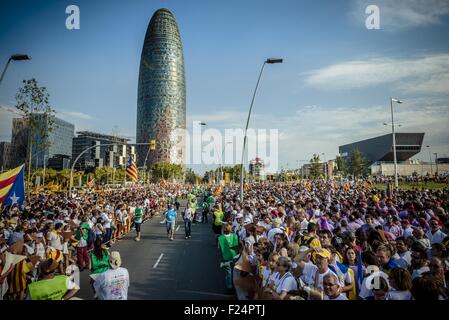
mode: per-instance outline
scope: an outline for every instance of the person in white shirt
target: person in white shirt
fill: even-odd
[[[442,243],[445,237],[447,237],[447,235],[443,232],[440,229],[440,227],[437,220],[432,219],[429,224],[431,229],[426,235],[430,241],[430,244],[438,243]]]
[[[120,255],[118,251],[111,252],[109,260],[110,268],[109,270],[100,274],[95,280],[94,285],[96,296],[99,300],[127,300],[128,294],[128,290],[130,282],[128,270],[121,267],[121,259]]]
[[[411,264],[411,251],[409,251],[408,247],[403,237],[400,237],[396,239],[397,256],[398,254],[400,258],[396,260],[396,262],[400,267],[405,268],[407,269]]]
[[[292,263],[290,258],[286,257],[279,257],[277,264],[277,268],[278,274],[274,285],[270,289],[266,289],[266,292],[271,294],[275,300],[282,300],[286,299],[289,292],[297,290],[297,283],[295,278],[290,272],[291,267]]]
[[[273,228],[272,229],[268,231],[267,239],[268,239],[274,246],[275,242],[274,236],[279,233],[284,233],[284,232],[280,227],[282,222],[281,219],[277,218],[275,219],[274,219],[272,224],[273,226]]]
[[[323,281],[324,293],[324,300],[348,300],[348,299],[345,294],[341,294],[341,285],[340,281],[337,276],[333,273],[329,273],[324,277]]]
[[[389,281],[390,289],[387,294],[387,300],[411,300],[412,296],[411,294],[412,284],[412,279],[410,274],[408,270],[403,268],[395,268],[390,270],[388,279]]]
[[[412,280],[418,277],[421,277],[422,274],[430,270],[428,266],[427,265],[427,254],[426,249],[422,248],[422,246],[420,245],[415,245],[415,247],[412,247],[411,261],[411,265],[413,269],[412,278]]]
[[[298,272],[306,285],[305,290],[309,295],[309,299],[314,299],[323,300],[323,292],[324,288],[323,283],[324,278],[327,274],[332,273],[340,280],[340,287],[344,287],[344,283],[342,281],[329,267],[329,262],[331,258],[331,253],[326,249],[318,247],[313,247],[306,251],[302,252],[295,258],[299,271],[295,270],[294,273]],[[315,264],[311,263],[305,263],[304,258],[308,253],[312,253],[312,259]]]

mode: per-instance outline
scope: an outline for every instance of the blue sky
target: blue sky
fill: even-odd
[[[186,70],[188,127],[195,120],[207,121],[209,126],[221,129],[243,127],[260,66],[267,57],[283,57],[282,65],[268,65],[265,69],[253,111],[251,127],[279,129],[279,166],[293,168],[299,159],[310,159],[313,153],[325,153],[328,160],[337,154],[339,145],[391,132],[381,123],[389,121],[389,96],[395,96],[406,102],[397,108],[396,121],[402,124],[401,132],[426,132],[424,144],[432,145],[432,151],[449,157],[449,42],[447,36],[449,29],[449,0],[397,0],[334,0],[312,1],[225,0],[81,1],[24,1],[0,2],[0,64],[5,63],[10,54],[18,52],[29,53],[33,59],[28,62],[12,62],[0,87],[0,106],[14,107],[14,97],[23,79],[35,78],[49,90],[52,104],[61,118],[76,124],[76,130],[88,129],[104,133],[116,131],[125,136],[135,137],[137,86],[140,56],[147,25],[154,11],[162,7],[169,8],[176,17],[183,41]],[[80,7],[81,30],[67,30],[65,8],[73,3]],[[377,4],[380,9],[380,30],[368,30],[365,26],[367,4]],[[0,109],[0,140],[9,140],[11,113]],[[416,156],[428,161],[428,150]]]

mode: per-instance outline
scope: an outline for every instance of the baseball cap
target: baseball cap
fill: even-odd
[[[322,248],[321,250],[313,253],[312,256],[315,259],[317,255],[322,256],[320,257],[325,258],[330,259],[331,257],[331,252],[330,254],[329,250]]]

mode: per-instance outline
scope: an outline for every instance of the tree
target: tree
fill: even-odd
[[[337,170],[341,175],[346,176],[348,173],[348,165],[347,161],[344,157],[338,156],[337,155],[336,160]]]
[[[186,183],[195,184],[198,182],[202,180],[202,178],[195,173],[191,168],[187,168],[185,174],[185,181]]]
[[[177,164],[173,164],[165,162],[158,162],[153,165],[151,172],[152,170],[152,179],[155,183],[156,182],[162,179],[166,180],[167,179],[180,179],[183,175],[183,169],[181,165]]]
[[[319,155],[315,154],[313,154],[313,158],[310,161],[311,166],[310,169],[310,175],[315,178],[320,176],[322,174],[323,168]]]
[[[361,151],[357,149],[356,149],[351,153],[349,163],[349,173],[350,173],[355,177],[364,176],[368,175],[369,171],[369,163],[366,159]]]
[[[29,80],[23,80],[23,86],[21,87],[16,95],[16,103],[15,107],[24,115],[24,119],[28,132],[28,146],[27,150],[29,162],[28,167],[28,185],[30,184],[32,155],[32,145],[34,136],[38,138],[40,149],[45,149],[50,143],[48,137],[53,128],[55,111],[49,104],[49,95],[45,87],[40,87],[36,79],[33,78]]]

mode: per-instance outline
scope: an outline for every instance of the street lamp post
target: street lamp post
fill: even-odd
[[[43,166],[44,164],[43,171],[43,187],[45,190],[45,180],[46,164],[46,157],[47,157],[44,153],[44,158],[43,156],[44,161]]]
[[[390,97],[391,116],[392,132],[393,147],[394,167],[394,172],[395,188],[398,189],[398,177],[397,164],[396,145],[395,130],[394,121],[393,106],[393,102],[395,102],[399,104],[404,103],[400,100],[396,99]]]
[[[437,153],[434,153],[435,157],[436,170],[436,174],[438,178],[438,164]]]
[[[1,84],[5,74],[10,62],[12,61],[16,61],[31,60],[31,58],[29,55],[23,54],[15,54],[11,56],[10,57],[8,60],[0,77],[0,84]]]
[[[284,59],[273,58],[269,58],[263,63],[256,85],[253,95],[249,111],[245,129],[245,132],[243,145],[241,162],[240,171],[240,201],[243,202],[243,175],[244,177],[243,170],[243,162],[245,150],[247,136],[247,132],[251,114],[252,108],[254,103],[255,97],[261,77],[266,63],[271,64],[282,63]]]
[[[429,154],[429,160],[431,168],[431,175],[433,175],[433,164],[432,160],[431,153],[430,145],[425,146],[428,148]]]

